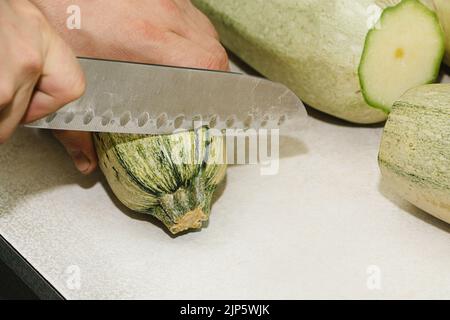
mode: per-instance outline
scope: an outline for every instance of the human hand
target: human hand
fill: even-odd
[[[32,0],[43,12],[67,42],[71,45],[75,52],[79,56],[150,63],[221,70],[228,70],[229,66],[226,52],[219,42],[217,33],[207,18],[187,0],[133,0],[115,1],[99,0],[95,1],[85,0]],[[90,135],[86,133],[64,131],[60,131],[55,135],[69,151],[89,159],[90,164],[89,169],[83,172],[88,173],[95,169],[96,159],[95,152]],[[81,13],[81,30],[66,29],[67,7],[74,4],[79,5]]]
[[[85,86],[83,74],[71,50],[46,21],[46,19],[38,9],[27,0],[0,0],[0,132],[0,143],[5,142],[21,122],[26,123],[39,119],[55,111],[62,106],[82,95]]]

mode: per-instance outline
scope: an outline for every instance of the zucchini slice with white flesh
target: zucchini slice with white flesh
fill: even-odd
[[[377,26],[368,33],[359,69],[362,92],[368,104],[388,112],[395,101],[409,89],[424,84],[434,82],[438,76],[445,49],[442,30],[438,22],[437,16],[433,12],[416,0],[405,0],[396,6],[385,9]]]

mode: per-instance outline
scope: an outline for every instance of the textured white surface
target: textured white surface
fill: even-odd
[[[257,167],[233,166],[213,208],[209,228],[173,239],[147,217],[129,212],[114,200],[99,174],[86,178],[77,174],[65,153],[48,133],[21,129],[9,143],[0,147],[0,233],[67,298],[187,298],[268,298],[450,298],[450,226],[431,217],[398,198],[381,183],[377,162],[377,152],[382,130],[376,127],[355,127],[323,120],[328,118],[316,115],[299,141],[282,140],[280,174],[262,178]],[[367,283],[372,264],[381,270],[381,290],[368,290]],[[77,289],[72,273],[79,268],[81,288]]]

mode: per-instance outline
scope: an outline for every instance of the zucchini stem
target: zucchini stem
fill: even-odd
[[[174,194],[166,194],[160,197],[159,201],[160,205],[156,208],[154,213],[166,226],[173,234],[176,234],[189,229],[200,229],[204,222],[208,220],[212,201],[213,190],[209,190],[202,179],[197,177],[189,187],[185,188],[179,188]]]

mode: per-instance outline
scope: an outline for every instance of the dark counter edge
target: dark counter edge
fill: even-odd
[[[0,259],[13,271],[40,299],[47,300],[64,300],[64,297],[27,261],[0,233]]]

